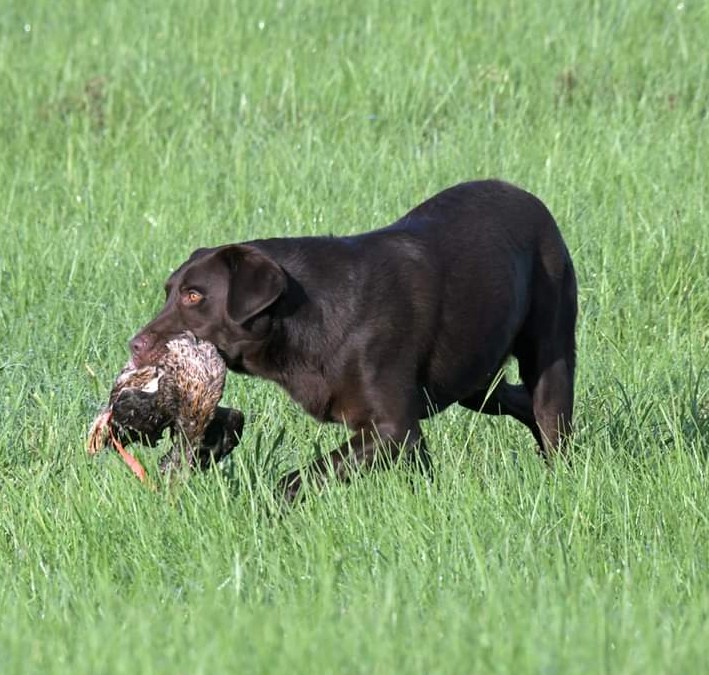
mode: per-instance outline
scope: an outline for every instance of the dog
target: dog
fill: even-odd
[[[344,423],[355,435],[335,451],[284,477],[280,485],[286,499],[293,500],[306,480],[321,485],[330,475],[347,482],[354,471],[402,459],[429,471],[431,462],[419,422],[455,403],[473,411],[514,417],[531,430],[542,456],[549,459],[571,432],[574,392],[577,286],[572,260],[552,214],[536,196],[501,180],[483,180],[458,184],[431,197],[387,227],[353,236],[272,238],[197,250],[167,279],[165,307],[129,342],[135,364],[147,364],[174,335],[186,330],[215,344],[230,370],[275,381],[317,421]],[[509,356],[517,359],[521,384],[512,385],[499,373]]]

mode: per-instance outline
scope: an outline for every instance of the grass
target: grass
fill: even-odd
[[[709,11],[699,2],[419,2],[228,2],[213,0],[107,3],[38,1],[0,5],[0,296],[0,671],[13,672],[217,672],[628,673],[699,672],[704,668],[709,619],[709,495],[706,488],[709,439],[709,229],[707,225],[709,68],[704,55]],[[196,247],[264,236],[355,232],[386,224],[439,188],[481,175],[504,177],[540,195],[556,216],[574,257],[580,282],[579,364],[574,464],[549,471],[534,456],[532,438],[515,423],[452,409],[425,424],[438,475],[432,486],[399,470],[365,477],[346,489],[336,487],[285,516],[273,516],[269,496],[281,471],[342,440],[342,429],[316,426],[271,384],[231,377],[225,398],[248,413],[247,435],[233,459],[171,494],[145,492],[112,455],[90,462],[83,447],[87,428],[126,356],[126,339],[159,308],[163,278]],[[153,471],[155,454],[142,453]]]

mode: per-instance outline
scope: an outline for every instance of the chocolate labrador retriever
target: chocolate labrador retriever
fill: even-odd
[[[544,458],[570,433],[573,406],[577,288],[571,258],[552,215],[537,197],[502,181],[488,180],[459,184],[432,197],[388,227],[355,236],[276,238],[198,250],[167,279],[165,306],[130,342],[136,364],[146,364],[166,340],[186,329],[216,345],[231,370],[265,378],[279,384],[317,420],[344,423],[355,432],[352,438],[331,454],[315,461],[304,473],[319,484],[334,470],[335,477],[346,481],[352,470],[394,460],[401,453],[426,470],[431,463],[418,421],[457,403],[478,412],[510,415],[529,427]],[[497,375],[510,355],[517,358],[522,385],[511,385]],[[299,470],[283,478],[284,495],[293,499],[305,478]]]

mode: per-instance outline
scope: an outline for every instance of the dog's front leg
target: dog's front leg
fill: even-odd
[[[331,477],[342,482],[349,482],[354,473],[364,470],[391,466],[403,452],[407,460],[411,460],[425,472],[430,472],[430,460],[424,439],[417,421],[409,424],[393,424],[389,423],[376,425],[371,423],[362,428],[346,443],[330,454],[319,458],[303,469],[295,470],[284,477],[279,483],[278,494],[284,496],[287,501],[292,502],[305,484],[320,487]]]

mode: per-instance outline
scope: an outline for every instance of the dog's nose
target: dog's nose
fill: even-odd
[[[129,343],[130,350],[134,357],[138,357],[148,351],[151,345],[151,341],[147,334],[141,333],[132,338]]]

